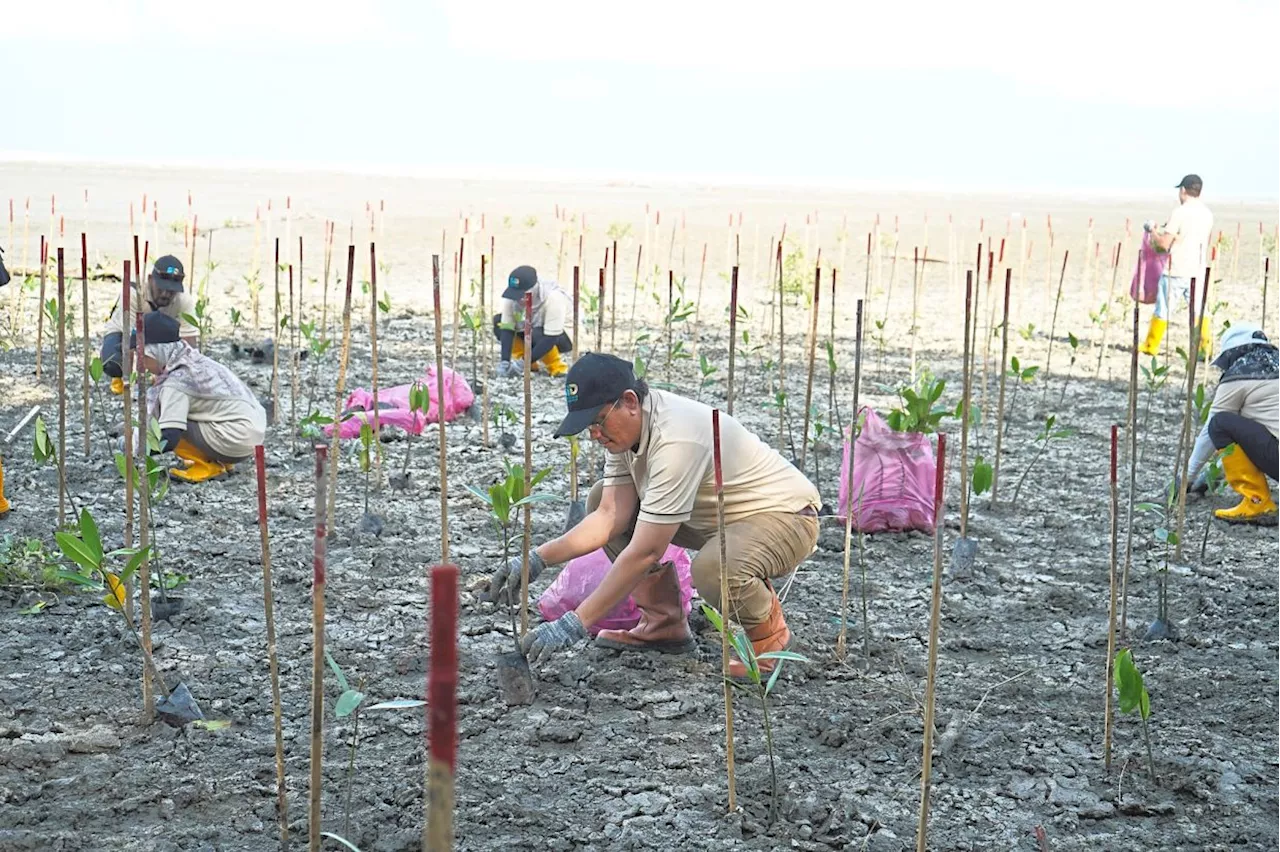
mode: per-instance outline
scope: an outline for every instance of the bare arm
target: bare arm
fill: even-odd
[[[539,556],[549,565],[560,564],[592,552],[602,547],[611,539],[626,532],[628,525],[638,506],[638,497],[633,483],[603,487],[600,505],[570,530],[559,537],[543,544],[536,549]]]
[[[1160,251],[1165,252],[1170,250],[1178,235],[1165,231],[1158,231],[1152,234],[1152,245]]]
[[[680,524],[654,524],[639,520],[629,545],[622,551],[598,586],[575,611],[584,626],[589,627],[602,618],[631,592],[648,571],[656,570]]]

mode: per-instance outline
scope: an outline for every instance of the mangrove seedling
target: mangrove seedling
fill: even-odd
[[[1028,475],[1045,452],[1052,441],[1066,438],[1073,434],[1073,430],[1065,428],[1056,428],[1056,415],[1047,415],[1040,431],[1035,437],[1038,447],[1030,462],[1020,476],[1015,487],[1013,498],[1013,504],[1017,506],[1021,488]]]
[[[744,665],[747,675],[746,683],[728,677],[727,682],[735,688],[755,696],[760,701],[770,770],[770,780],[771,796],[768,823],[772,824],[776,819],[778,812],[778,789],[771,718],[769,714],[769,699],[787,660],[808,663],[809,659],[800,654],[785,650],[756,655],[751,643],[743,632],[731,629],[717,610],[703,602],[701,609],[708,621],[718,632],[727,637]],[[773,660],[775,664],[772,672],[766,679],[759,666],[760,660]]]
[[[1170,557],[1180,541],[1178,534],[1173,528],[1174,511],[1176,505],[1177,487],[1176,483],[1167,490],[1165,503],[1143,502],[1136,504],[1135,509],[1153,515],[1157,522],[1152,534],[1160,553],[1160,567],[1157,572],[1157,617],[1149,627],[1145,637],[1148,642],[1162,639],[1177,640],[1177,632],[1175,626],[1169,617],[1167,589]]]
[[[1032,383],[1040,368],[1036,366],[1028,366],[1024,367],[1016,356],[1011,356],[1008,376],[1015,380],[1014,388],[1009,407],[1009,414],[1004,426],[1006,437],[1008,433],[1009,424],[1013,421],[1012,415],[1016,408],[1016,402],[1019,389],[1024,384],[1028,385]]]
[[[936,379],[926,371],[921,374],[914,386],[900,385],[897,390],[900,406],[890,411],[886,419],[887,425],[895,431],[927,434],[936,432],[942,419],[953,415],[954,411],[936,404],[941,397],[946,385],[944,380]]]
[[[430,406],[430,399],[429,388],[420,381],[415,381],[410,388],[408,399],[412,418],[414,412],[421,412],[425,427],[425,419]],[[409,466],[414,443],[419,434],[410,429],[406,442],[406,450],[398,484],[392,483],[402,490],[408,487],[409,479]]]
[[[700,401],[702,393],[715,381],[715,374],[718,369],[715,365],[710,363],[705,353],[699,353],[699,360],[700,382],[696,399]]]
[[[1147,424],[1152,401],[1155,395],[1163,389],[1168,380],[1169,365],[1161,365],[1156,357],[1152,356],[1150,366],[1140,366],[1145,383],[1146,393],[1140,431],[1144,437],[1142,449],[1139,459],[1145,456]]]
[[[1133,660],[1131,652],[1128,648],[1119,650],[1116,656],[1114,667],[1115,680],[1119,695],[1119,705],[1122,713],[1128,714],[1136,711],[1141,721],[1145,747],[1147,755],[1149,776],[1153,782],[1158,784],[1150,740],[1148,720],[1151,714],[1149,695],[1145,687],[1142,675]]]
[[[1058,408],[1062,408],[1070,381],[1072,376],[1072,372],[1078,356],[1080,341],[1074,333],[1068,332],[1068,342],[1071,347],[1069,365],[1067,373],[1064,378]]]

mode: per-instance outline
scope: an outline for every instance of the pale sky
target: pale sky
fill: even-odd
[[[1280,76],[1274,53],[1280,7],[1274,0],[1012,2],[727,2],[700,0],[630,2],[467,0],[357,2],[353,0],[219,0],[213,4],[132,0],[0,0],[0,69],[6,125],[0,159],[44,157],[102,161],[243,164],[502,176],[672,177],[947,190],[1127,190],[1166,193],[1185,172],[1199,172],[1214,197],[1276,198],[1280,178]]]

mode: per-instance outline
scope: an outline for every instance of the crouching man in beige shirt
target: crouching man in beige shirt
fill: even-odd
[[[700,551],[692,563],[692,579],[702,599],[740,623],[757,654],[785,649],[792,638],[770,580],[788,575],[815,549],[818,533],[819,492],[805,476],[729,415],[720,416],[729,602],[720,601],[720,565],[710,406],[670,393],[651,389],[635,376],[630,363],[610,355],[588,353],[567,372],[565,390],[568,414],[556,431],[558,438],[586,431],[608,452],[603,480],[591,490],[586,517],[567,533],[530,551],[531,580],[549,564],[561,564],[604,547],[613,565],[594,592],[576,609],[527,633],[521,644],[536,663],[586,637],[588,628],[631,594],[643,614],[637,626],[627,631],[601,630],[595,644],[611,648],[683,653],[693,649],[694,641],[683,612],[680,589],[672,564],[659,562],[670,544]],[[518,594],[522,559],[517,556],[494,575],[489,595],[494,600]],[[746,668],[736,659],[731,665],[730,676],[744,677]],[[761,660],[761,671],[772,670],[772,660]]]

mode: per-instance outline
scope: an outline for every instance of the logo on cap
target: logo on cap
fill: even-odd
[[[577,401],[579,392],[577,383],[566,383],[565,389],[566,403],[572,403]]]
[[[521,283],[517,277],[513,275],[509,279],[509,286],[515,287],[519,287]]]

